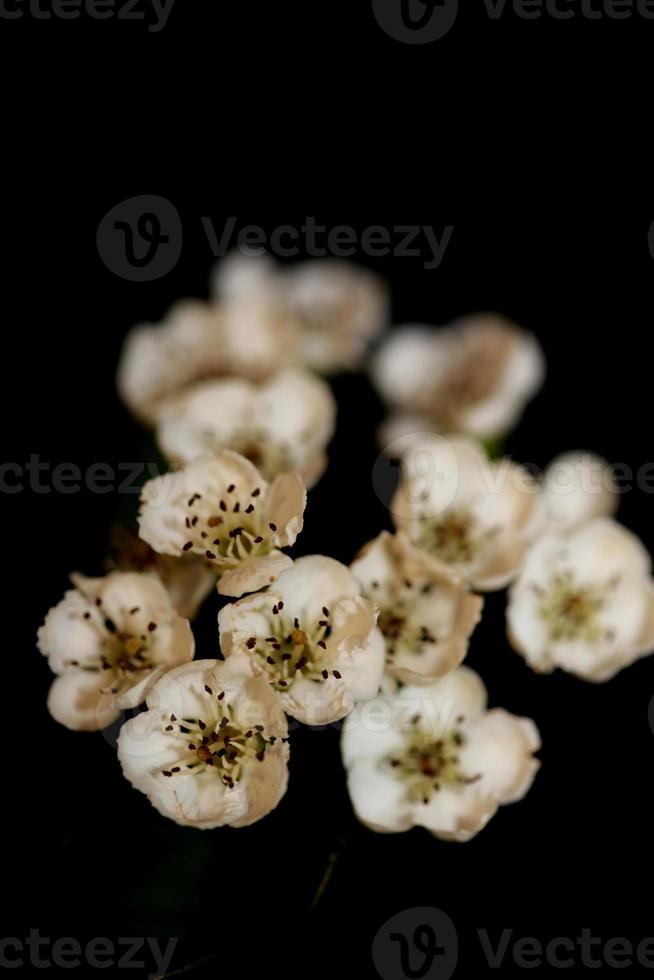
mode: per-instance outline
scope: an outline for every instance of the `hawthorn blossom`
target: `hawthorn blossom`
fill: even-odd
[[[386,669],[391,676],[405,684],[430,684],[433,680],[458,666],[466,655],[470,636],[481,616],[484,600],[467,592],[462,581],[447,565],[414,548],[402,534],[392,535],[385,531],[364,547],[349,568],[361,586],[364,595],[376,602],[380,610],[378,625],[384,636],[386,651]]]
[[[109,570],[134,571],[155,575],[165,587],[173,606],[181,617],[191,620],[195,618],[201,605],[216,586],[216,573],[208,566],[205,559],[193,554],[186,554],[178,558],[157,553],[144,541],[120,525],[111,528],[109,554],[106,564]]]
[[[542,500],[546,525],[553,530],[570,530],[596,517],[614,515],[618,504],[618,490],[607,462],[600,457],[590,453],[570,452],[556,457],[546,469],[543,480]]]
[[[142,324],[135,327],[128,333],[122,349],[117,376],[117,385],[120,396],[130,411],[144,423],[154,424],[169,399],[202,378],[220,376],[230,370],[223,319],[219,309],[214,305],[187,299],[174,305],[161,324]]]
[[[466,437],[453,437],[448,440],[436,435],[426,436],[412,443],[403,458],[401,482],[391,504],[393,520],[397,528],[405,533],[414,546],[447,564],[476,590],[491,591],[504,587],[517,573],[528,545],[540,528],[541,518],[538,484],[525,469],[506,459],[496,462],[489,461],[480,446]]]
[[[277,267],[268,256],[247,256],[234,253],[220,263],[215,280],[215,291],[219,302],[237,303],[246,300],[259,303],[259,316],[264,320],[274,309],[284,325],[284,346],[280,345],[280,363],[300,363],[324,373],[357,368],[369,343],[388,320],[388,297],[385,285],[372,273],[347,262],[333,259],[314,260],[285,267]]]
[[[306,504],[306,491],[301,475],[294,470],[280,474],[269,485],[250,461],[230,450],[222,450],[213,455],[199,458],[177,472],[165,474],[146,483],[142,491],[139,524],[139,535],[158,553],[177,556],[190,553],[202,555],[219,576],[218,590],[222,595],[238,596],[271,584],[283,569],[292,565],[292,559],[279,550],[293,544],[303,525],[303,515]]]
[[[265,478],[270,479],[285,470],[295,469],[301,472],[308,486],[316,482],[324,470],[327,462],[325,448],[333,433],[335,418],[335,401],[327,384],[304,370],[287,368],[260,386],[243,379],[226,379],[203,383],[188,390],[172,403],[157,428],[157,438],[162,451],[178,466],[220,448],[231,448],[253,462]]]
[[[264,593],[249,596],[223,608],[218,617],[222,653],[228,658],[236,654],[247,653],[257,674],[265,678],[278,695],[285,710],[300,721],[313,725],[328,724],[343,718],[357,701],[374,697],[379,689],[384,665],[384,645],[382,636],[376,628],[377,610],[374,602],[361,596],[360,587],[346,566],[328,557],[313,555],[298,559],[291,568],[282,572],[273,586]]]
[[[530,789],[540,763],[532,756],[540,747],[539,732],[531,719],[517,717],[501,709],[486,710],[487,693],[479,676],[467,667],[460,667],[426,687],[404,687],[393,696],[381,697],[356,709],[345,722],[341,746],[351,801],[358,819],[375,832],[401,832],[420,825],[442,840],[467,842],[481,830],[502,805],[520,801]]]
[[[651,576],[651,560],[638,538],[609,517],[595,519],[571,531],[552,531],[539,538],[528,553],[523,569],[510,590],[507,614],[509,637],[512,644],[535,671],[548,673],[559,667],[585,680],[599,682],[609,680],[624,667],[654,650],[654,582]]]
[[[191,660],[194,653],[194,639],[188,621],[177,614],[163,585],[153,576],[129,572],[113,572],[102,578],[88,578],[78,574],[71,576],[75,589],[67,591],[63,599],[49,611],[38,633],[38,645],[57,677],[51,686],[48,698],[48,709],[55,720],[71,729],[91,731],[107,727],[117,719],[123,709],[135,707],[143,701],[149,689],[166,670]]]
[[[497,314],[479,314],[463,318],[444,328],[436,329],[425,326],[404,326],[393,332],[379,350],[372,364],[372,377],[382,397],[402,413],[419,419],[422,431],[461,432],[485,440],[500,438],[515,425],[527,403],[541,387],[545,372],[544,357],[535,337]],[[396,420],[392,432],[408,426]]]
[[[118,741],[118,755],[124,774],[134,787],[144,793],[160,813],[180,824],[206,829],[224,826],[243,827],[253,823],[270,813],[280,801],[287,788],[289,751],[286,719],[273,692],[265,682],[253,672],[248,658],[241,656],[223,662],[216,660],[198,660],[172,671],[160,680],[147,695],[147,711],[131,719],[122,727]]]

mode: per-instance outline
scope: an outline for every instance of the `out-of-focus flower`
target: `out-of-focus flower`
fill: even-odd
[[[464,842],[475,836],[502,805],[522,800],[532,784],[540,763],[532,756],[540,747],[539,731],[530,719],[516,717],[501,709],[486,711],[486,692],[480,677],[468,668],[460,667],[427,687],[404,687],[395,696],[380,698],[356,709],[345,722],[342,740],[342,754],[348,777],[348,788],[356,816],[372,830],[383,832],[400,832],[420,825],[440,839]]]
[[[177,614],[163,585],[153,576],[126,572],[113,572],[102,578],[89,578],[76,574],[71,577],[76,588],[67,592],[62,600],[50,610],[38,632],[38,645],[57,677],[50,688],[48,707],[54,719],[70,729],[91,731],[106,727],[116,720],[122,709],[135,707],[144,700],[149,689],[165,671],[191,660],[194,653],[194,639],[188,622]]]
[[[393,431],[415,423],[421,431],[460,432],[485,440],[500,438],[516,424],[525,406],[542,384],[545,372],[544,359],[540,346],[532,335],[497,314],[479,314],[456,321],[449,327],[437,329],[424,326],[405,326],[392,333],[376,354],[372,367],[372,377],[382,397],[400,411],[412,417],[411,423],[393,422]]]
[[[118,755],[124,774],[134,787],[144,793],[160,813],[180,824],[206,829],[228,825],[242,828],[269,814],[277,805],[286,791],[288,776],[288,734],[286,720],[273,692],[261,678],[255,676],[247,657],[233,657],[227,662],[200,660],[176,669],[163,677],[148,694],[147,711],[131,719],[122,727],[118,742]]]
[[[216,306],[198,301],[186,300],[175,305],[161,324],[142,324],[135,327],[128,333],[122,351],[117,374],[118,393],[130,411],[142,421],[151,424],[157,420],[168,399],[199,380],[229,373],[230,367],[223,317]]]
[[[216,581],[216,574],[203,558],[193,554],[186,554],[178,558],[157,553],[144,541],[120,525],[116,525],[111,528],[108,559],[106,563],[108,570],[133,571],[155,575],[165,586],[173,606],[180,615],[190,620],[194,619],[204,601],[215,587]]]
[[[470,636],[481,616],[484,600],[467,592],[460,578],[445,564],[412,547],[403,534],[392,535],[385,531],[365,546],[350,567],[353,575],[362,586],[363,594],[376,602],[380,610],[378,625],[384,636],[386,648],[386,668],[389,674],[404,684],[427,684],[458,666],[466,655]]]
[[[368,344],[388,320],[388,294],[385,286],[374,274],[347,262],[332,259],[316,260],[286,267],[277,267],[267,256],[250,257],[234,253],[220,263],[215,280],[217,299],[237,303],[248,297],[250,302],[259,302],[259,316],[265,315],[265,310],[277,310],[277,316],[284,322],[286,363],[300,363],[325,373],[356,368],[362,360]]]
[[[552,672],[557,666],[585,680],[599,682],[609,680],[621,669],[654,650],[654,583],[651,577],[651,559],[636,537],[610,518],[597,518],[569,532],[551,532],[543,535],[529,551],[522,572],[510,590],[507,615],[510,642],[533,669],[539,672]]]
[[[164,453],[177,465],[185,464],[198,457],[223,448],[230,448],[248,458],[268,480],[285,470],[298,469],[309,486],[316,482],[324,470],[327,460],[325,448],[333,433],[336,407],[330,388],[325,382],[304,370],[287,368],[259,387],[245,380],[229,379],[206,382],[187,390],[171,404],[157,431],[158,442]]]
[[[607,462],[593,453],[571,452],[560,455],[554,459],[545,472],[543,480],[542,500],[546,525],[550,530],[570,530],[597,517],[614,515],[618,504],[618,490]]]
[[[357,701],[373,697],[379,692],[384,662],[384,645],[382,636],[376,628],[377,609],[374,603],[360,595],[360,587],[346,566],[330,558],[314,555],[301,558],[279,576],[275,584],[265,593],[249,596],[222,609],[218,617],[222,651],[227,658],[243,652],[249,656],[257,673],[264,677],[278,694],[285,710],[300,721],[312,725],[329,724],[345,716]]]
[[[219,577],[218,590],[223,595],[238,596],[271,584],[283,569],[292,565],[292,559],[278,550],[293,544],[303,525],[303,515],[306,504],[306,491],[301,475],[294,470],[280,474],[269,485],[250,461],[230,450],[221,450],[214,455],[199,458],[177,472],[165,474],[147,482],[142,491],[139,530],[141,537],[158,553],[178,556],[190,552],[204,556]]]
[[[475,590],[490,591],[504,587],[517,574],[527,546],[536,534],[541,523],[541,510],[538,484],[522,467],[506,459],[491,463],[479,445],[464,437],[443,438],[435,435],[425,436],[410,446],[402,460],[402,478],[391,505],[393,519],[398,529],[404,531],[413,545],[444,562],[463,577]]]

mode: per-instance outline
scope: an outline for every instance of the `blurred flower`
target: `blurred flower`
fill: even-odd
[[[375,601],[380,609],[378,625],[384,636],[386,648],[386,670],[395,678],[404,684],[427,684],[458,666],[466,655],[470,636],[481,616],[484,600],[467,592],[460,578],[443,563],[412,547],[403,534],[392,535],[385,531],[365,546],[350,567],[353,575],[362,586],[363,594]]]
[[[522,572],[511,588],[507,613],[509,637],[514,647],[534,670],[548,673],[559,667],[583,679],[597,682],[609,680],[620,670],[654,649],[654,583],[650,577],[651,559],[636,537],[610,518],[598,518],[568,532],[551,532],[543,535],[528,552]]]
[[[240,653],[249,654],[256,672],[264,677],[278,694],[285,710],[300,721],[314,725],[329,724],[345,716],[358,700],[374,697],[379,692],[384,660],[384,641],[376,627],[377,611],[375,604],[361,596],[359,585],[346,567],[333,559],[318,555],[298,559],[291,568],[282,572],[274,585],[264,593],[249,596],[222,609],[218,617],[223,655],[227,657]]]
[[[103,578],[87,578],[78,574],[71,576],[76,589],[68,591],[60,602],[50,610],[38,632],[38,647],[47,656],[51,670],[59,675],[50,688],[47,706],[54,719],[72,730],[97,730],[108,726],[119,716],[122,709],[135,707],[142,702],[153,683],[167,670],[193,659],[194,639],[188,622],[176,613],[162,584],[152,576],[126,572],[113,572]]]
[[[197,614],[201,605],[215,587],[216,581],[216,574],[203,558],[193,554],[186,554],[180,557],[174,557],[157,553],[145,542],[120,525],[111,527],[109,553],[107,564],[109,570],[134,571],[153,574],[160,580],[167,590],[172,604],[180,616],[193,620]]]
[[[497,439],[507,433],[517,422],[525,406],[542,384],[545,371],[543,355],[535,337],[497,314],[479,314],[456,321],[448,327],[437,329],[424,326],[402,326],[391,334],[376,354],[372,366],[372,377],[382,397],[398,409],[412,417],[409,423],[394,419],[391,431],[406,430],[410,424],[423,431],[458,432],[469,434],[483,440]]]
[[[189,389],[170,404],[157,429],[157,438],[162,451],[178,466],[220,448],[231,448],[250,460],[268,480],[288,469],[298,469],[309,486],[316,482],[324,470],[327,462],[325,448],[333,433],[336,407],[328,385],[308,372],[298,369],[287,368],[259,387],[245,380],[229,379],[202,383]]]
[[[131,719],[122,727],[118,742],[118,755],[124,774],[134,787],[144,793],[160,813],[180,824],[206,829],[227,825],[241,827],[249,825],[267,815],[278,805],[287,788],[289,747],[286,719],[268,685],[253,674],[247,657],[234,657],[227,662],[200,660],[171,671],[148,694],[147,711]]]
[[[543,482],[542,500],[546,525],[550,530],[570,530],[596,517],[614,515],[618,504],[618,489],[606,461],[592,453],[570,452],[556,457],[545,471]]]
[[[464,437],[443,438],[434,434],[412,443],[403,458],[401,482],[390,506],[397,529],[404,531],[413,545],[447,564],[477,590],[491,591],[505,587],[518,571],[528,544],[538,531],[542,519],[538,484],[522,467],[506,459],[491,463],[479,445]]]
[[[440,839],[464,842],[475,836],[502,805],[522,800],[532,784],[540,763],[532,756],[540,747],[539,731],[530,719],[516,717],[501,709],[486,711],[486,692],[480,677],[467,667],[461,667],[426,687],[405,687],[392,697],[379,698],[352,713],[345,723],[342,739],[342,758],[348,774],[348,788],[356,816],[372,830],[383,832],[400,832],[420,825]]]
[[[202,378],[219,376],[228,372],[230,368],[223,320],[217,307],[203,302],[187,300],[177,303],[160,325],[142,324],[135,327],[126,336],[118,367],[117,385],[120,396],[130,411],[142,421],[151,424],[156,421],[168,399]]]
[[[146,483],[142,491],[139,530],[141,536],[156,552],[178,556],[190,552],[203,555],[219,576],[218,591],[224,595],[238,596],[271,584],[283,569],[292,565],[292,559],[278,550],[293,544],[303,525],[303,515],[306,504],[306,489],[299,473],[291,471],[278,475],[270,485],[250,461],[230,450],[222,450],[213,455],[197,459],[175,473],[164,474]]]
[[[373,274],[350,263],[333,259],[315,260],[285,267],[275,265],[268,256],[250,257],[234,252],[219,264],[215,280],[215,288],[219,301],[238,302],[248,298],[250,302],[259,301],[259,316],[264,315],[266,308],[277,310],[277,314],[285,323],[285,350],[288,359],[279,363],[300,363],[324,373],[356,368],[362,360],[368,344],[388,320],[388,297],[385,284]]]

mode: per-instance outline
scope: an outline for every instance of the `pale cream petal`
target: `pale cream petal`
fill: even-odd
[[[274,543],[280,548],[292,545],[303,528],[303,517],[307,499],[306,487],[300,473],[295,470],[278,475],[271,484],[265,499],[265,507],[266,523],[275,525]]]
[[[113,696],[105,692],[106,678],[102,672],[77,670],[60,675],[53,681],[48,695],[47,706],[50,713],[57,722],[74,731],[95,731],[108,727],[120,716],[120,709],[115,706]]]
[[[293,561],[289,556],[279,551],[273,551],[266,555],[246,559],[233,569],[223,574],[218,584],[218,590],[220,594],[234,597],[238,597],[248,592],[255,592],[275,582],[282,572],[292,567]]]

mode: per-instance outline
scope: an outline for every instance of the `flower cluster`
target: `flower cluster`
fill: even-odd
[[[401,477],[389,508],[394,530],[382,529],[347,566],[324,554],[293,558],[287,553],[302,531],[308,492],[324,471],[335,422],[335,401],[329,385],[314,373],[356,368],[388,315],[386,288],[371,274],[331,261],[276,269],[268,260],[230,256],[219,269],[210,303],[182,302],[160,326],[138,326],[127,338],[118,372],[118,388],[126,405],[154,434],[172,469],[142,489],[137,536],[120,529],[113,537],[107,574],[99,579],[73,574],[73,587],[47,615],[37,641],[55,676],[47,703],[53,717],[71,730],[97,731],[123,719],[116,750],[125,776],[165,817],[192,827],[246,826],[271,813],[287,791],[291,725],[342,725],[342,757],[353,807],[359,819],[375,831],[402,831],[420,825],[442,840],[467,841],[504,805],[524,798],[538,770],[539,733],[533,721],[487,705],[483,680],[463,662],[484,607],[484,593],[509,588],[507,616],[509,641],[535,671],[558,668],[600,682],[654,648],[654,589],[649,558],[637,538],[613,520],[618,495],[603,461],[589,454],[568,453],[555,460],[539,480],[527,468],[489,452],[488,443],[506,434],[544,379],[544,359],[535,338],[497,315],[470,317],[445,328],[401,327],[380,344],[369,365],[374,381],[393,409],[384,431],[400,441]],[[197,660],[190,620],[210,594],[221,596],[216,647]]]

